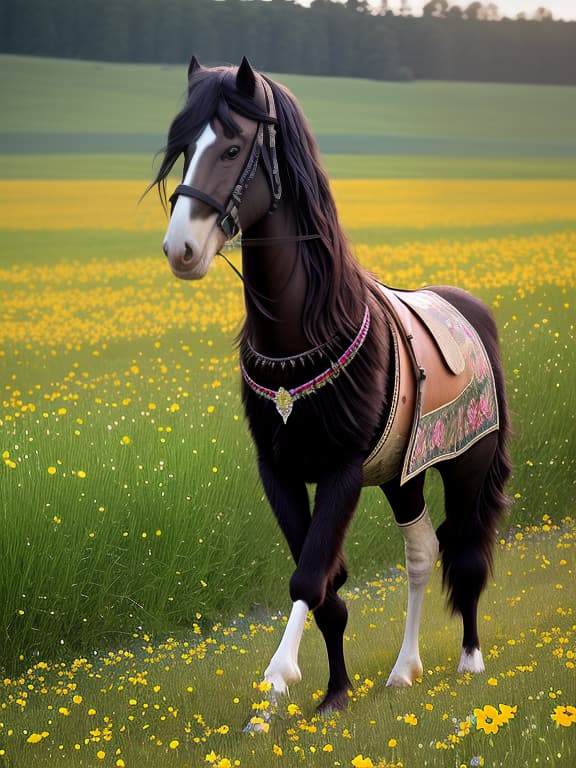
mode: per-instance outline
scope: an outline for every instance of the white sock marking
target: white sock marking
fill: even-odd
[[[408,578],[408,599],[406,623],[402,645],[396,662],[387,682],[388,686],[410,686],[414,680],[422,675],[423,669],[419,653],[419,629],[421,609],[429,577],[438,556],[439,547],[437,538],[426,508],[423,514],[411,524],[399,526],[405,541],[406,567]]]
[[[470,653],[464,649],[463,649],[458,668],[458,672],[483,673],[485,670],[482,653],[478,647]]]
[[[298,652],[308,612],[308,606],[303,600],[294,601],[291,611],[282,639],[265,672],[265,681],[271,683],[276,694],[284,694],[290,684],[299,682],[302,678],[298,664]]]

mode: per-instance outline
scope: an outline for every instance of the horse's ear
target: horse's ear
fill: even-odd
[[[236,82],[237,89],[242,93],[250,97],[254,97],[256,86],[256,76],[247,58],[243,57],[237,73]]]
[[[195,55],[193,55],[190,62],[188,69],[188,78],[192,77],[191,76],[202,68],[200,64]]]

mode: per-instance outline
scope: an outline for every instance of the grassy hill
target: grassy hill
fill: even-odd
[[[281,75],[273,75],[295,93],[309,119],[333,176],[377,176],[576,177],[576,89],[569,87],[429,82],[397,83]],[[149,178],[151,158],[163,145],[168,124],[185,99],[185,68],[178,66],[113,64],[2,55],[0,59],[2,112],[0,116],[0,177],[102,177]]]

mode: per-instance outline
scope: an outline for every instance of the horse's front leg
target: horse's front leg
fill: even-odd
[[[277,473],[267,461],[261,457],[259,463],[260,476],[269,502],[290,549],[295,562],[298,563],[310,524],[310,508],[307,489],[305,483]],[[278,648],[265,671],[264,680],[272,686],[270,697],[275,703],[278,696],[286,693],[289,685],[300,681],[301,675],[298,663],[298,653],[301,638],[308,612],[308,605],[302,600],[296,600],[293,605],[284,634]]]
[[[271,685],[271,698],[276,704],[278,695],[283,695],[288,692],[289,685],[300,682],[301,674],[298,662],[298,656],[301,639],[308,612],[308,606],[304,601],[298,600],[293,603],[290,615],[280,643],[269,664],[265,671],[264,680]]]
[[[339,467],[318,480],[313,515],[297,566],[290,582],[290,593],[294,604],[293,609],[294,623],[291,627],[289,622],[286,632],[290,629],[296,638],[299,626],[297,617],[304,620],[299,612],[305,606],[314,612],[316,622],[322,633],[326,644],[329,664],[329,678],[326,696],[319,707],[320,711],[345,708],[348,699],[347,692],[351,684],[346,670],[343,647],[343,638],[348,616],[346,606],[336,593],[346,580],[347,574],[342,553],[344,538],[362,488],[362,460],[358,460]]]
[[[264,680],[271,685],[270,699],[275,704],[278,696],[286,693],[289,685],[300,681],[301,675],[298,663],[299,647],[309,608],[313,612],[324,637],[328,653],[330,673],[327,694],[319,709],[324,710],[345,708],[350,683],[345,667],[343,649],[343,636],[347,620],[346,606],[336,593],[347,577],[346,571],[341,553],[344,537],[362,487],[362,460],[339,467],[318,481],[313,515],[311,519],[305,483],[300,484],[274,473],[269,464],[261,459],[260,473],[267,496],[288,543],[297,566],[290,583],[290,592],[293,602],[291,612],[282,639],[265,672]],[[249,725],[248,730],[261,730]]]

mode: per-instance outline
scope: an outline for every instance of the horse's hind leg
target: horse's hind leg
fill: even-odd
[[[438,542],[428,514],[423,495],[424,476],[423,474],[401,487],[396,479],[382,487],[389,501],[404,539],[406,566],[408,581],[408,600],[406,622],[402,645],[396,662],[388,679],[387,685],[400,687],[409,686],[418,678],[422,676],[423,668],[419,653],[419,629],[421,609],[426,588],[430,575],[438,557]]]
[[[448,598],[453,610],[461,614],[463,623],[463,647],[458,669],[462,672],[484,672],[484,664],[480,646],[477,623],[477,609],[480,596],[486,584],[492,563],[492,551],[495,535],[495,526],[502,512],[505,499],[502,493],[502,484],[493,483],[494,458],[497,448],[498,438],[496,433],[492,433],[473,445],[464,455],[437,465],[444,483],[446,519],[437,530],[442,555],[444,583],[448,590]]]

